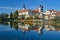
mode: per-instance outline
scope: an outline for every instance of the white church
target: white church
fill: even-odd
[[[33,16],[40,16],[38,17],[42,16],[43,8],[43,6],[41,4],[37,9],[33,10],[26,9],[25,5],[23,5],[23,9],[22,10],[18,10],[18,18],[19,18],[24,15],[25,18],[29,17],[30,15]]]

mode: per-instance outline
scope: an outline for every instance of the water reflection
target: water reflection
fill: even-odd
[[[37,23],[29,24],[21,23],[10,21],[11,22],[3,21],[5,22],[0,22],[0,24],[7,25],[9,25],[11,29],[14,28],[17,30],[22,30],[22,31],[25,35],[25,32],[29,32],[33,30],[34,32],[35,30],[38,34],[42,35],[40,34],[43,34],[43,29],[45,29],[47,31],[55,31],[55,30],[60,32],[60,28],[53,26],[52,26],[49,24],[41,23]]]

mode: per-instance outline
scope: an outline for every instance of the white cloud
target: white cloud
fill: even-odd
[[[0,7],[0,9],[5,9],[9,10],[14,9],[18,9],[18,8],[6,7]]]

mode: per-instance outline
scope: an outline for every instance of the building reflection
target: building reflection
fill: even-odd
[[[49,24],[45,24],[45,30],[50,31],[55,30],[54,26],[52,26]]]
[[[42,23],[37,23],[39,24],[35,23],[30,25],[28,24],[23,23],[13,22],[14,21],[8,22],[4,21],[3,24],[5,25],[9,25],[11,29],[14,28],[17,30],[22,30],[23,33],[32,31],[33,30],[37,32],[37,33],[41,35],[42,33],[43,35],[43,29],[45,29],[47,31],[52,31],[53,30],[54,31],[55,30],[60,32],[60,28],[58,27],[52,26],[48,24]],[[1,23],[0,22],[0,24],[1,24]]]

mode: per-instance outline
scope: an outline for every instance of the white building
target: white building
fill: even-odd
[[[45,20],[52,19],[54,19],[56,15],[57,16],[60,16],[60,12],[56,10],[49,10],[45,12]]]
[[[24,5],[22,10],[18,10],[18,18],[20,18],[23,14],[25,17],[26,18],[30,16],[28,15],[37,16],[41,16],[42,15],[42,11],[43,7],[41,4],[40,7],[37,9],[33,10],[29,10],[25,8],[25,5]]]
[[[29,9],[28,11],[25,7],[25,5],[24,5],[22,10],[18,10],[18,17],[19,19],[22,15],[26,18],[29,17]]]

